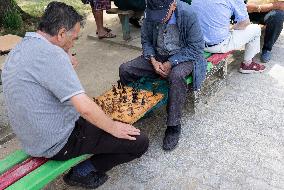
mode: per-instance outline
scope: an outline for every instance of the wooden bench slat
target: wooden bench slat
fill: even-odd
[[[232,54],[232,50],[231,52],[219,54],[213,54],[212,56],[208,57],[207,61],[212,62],[213,65],[217,65],[219,62],[225,59],[230,55]]]
[[[29,158],[23,162],[15,166],[0,176],[0,189],[4,189],[10,185],[14,183],[34,170],[45,163],[48,160],[45,158],[36,158],[30,157],[32,158]]]
[[[1,174],[5,172],[11,168],[15,165],[22,162],[28,158],[29,158],[29,155],[28,155],[21,150],[18,150],[9,155],[5,158],[2,160],[0,160],[0,174]]]
[[[51,181],[53,180],[59,175],[66,171],[71,167],[84,160],[91,156],[89,155],[85,155],[78,157],[65,161],[54,161],[50,160],[46,162],[46,163],[30,173],[29,174],[10,186],[5,189],[7,190],[38,190],[42,188]]]

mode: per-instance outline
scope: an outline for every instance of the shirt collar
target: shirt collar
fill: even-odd
[[[169,21],[168,20],[168,24],[176,24],[176,18],[175,13],[174,11]]]
[[[45,37],[36,32],[26,32],[25,37],[29,37],[41,39],[49,43],[50,43]]]

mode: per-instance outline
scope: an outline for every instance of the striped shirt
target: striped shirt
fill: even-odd
[[[245,20],[249,18],[244,0],[192,0],[192,5],[191,5],[193,9],[196,13],[198,17],[203,33],[205,42],[210,45],[212,45],[220,43],[229,37],[230,33],[229,32],[230,20],[233,14],[235,17],[235,21],[240,22]]]
[[[84,92],[83,88],[71,64],[68,54],[61,48],[52,44],[40,34],[34,33],[27,33],[23,40],[11,52],[6,60],[2,74],[4,97],[8,112],[10,123],[23,148],[29,155],[39,157],[52,157],[62,149],[66,143],[80,115],[70,103],[70,98],[76,95]]]

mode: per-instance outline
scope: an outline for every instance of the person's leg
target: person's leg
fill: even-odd
[[[120,164],[128,162],[140,157],[147,151],[149,143],[148,139],[146,135],[142,133],[138,136],[136,136],[136,140],[134,141],[119,139],[110,135],[106,133],[103,133],[98,143],[98,145],[94,151],[94,156],[90,157],[93,164],[98,171],[105,172]]]
[[[94,7],[92,10],[95,20],[97,28],[97,31],[98,35],[103,35],[107,32],[104,30],[103,23],[103,10],[94,10]]]
[[[254,24],[250,24],[243,30],[235,30],[231,31],[231,33],[230,37],[223,42],[215,46],[210,47],[206,47],[205,50],[212,53],[225,53],[234,50],[241,49],[245,45],[245,49],[244,60],[241,66],[240,72],[245,73],[262,72],[265,68],[266,67],[257,63],[253,62],[253,58],[254,58],[256,54],[260,52],[260,43],[261,29],[259,25]]]
[[[274,44],[277,40],[283,28],[284,16],[284,11],[282,10],[275,10],[271,11],[265,16],[264,21],[266,25],[264,40],[264,44],[262,50],[262,55],[261,57],[263,62],[268,62],[271,58],[271,51]]]
[[[230,51],[240,49],[244,46],[246,46],[245,51],[244,61],[248,61],[253,59],[252,58],[260,51],[260,42],[261,30],[260,26],[253,24],[248,25],[245,30],[235,30],[231,31],[230,37],[223,42],[215,46],[209,47],[205,47],[206,51],[213,53],[226,53]]]
[[[110,4],[108,5],[109,4],[105,2],[101,2],[100,0],[95,2],[93,1],[92,0],[90,4],[92,9],[92,10],[95,20],[97,28],[97,34],[99,38],[112,38],[117,36],[113,34],[112,34],[110,29],[104,27],[103,22],[103,10],[109,8],[110,8]]]
[[[167,112],[168,116],[167,121],[167,128],[165,134],[165,136],[163,142],[163,149],[166,150],[171,150],[175,148],[178,143],[181,127],[180,122],[182,113],[182,109],[186,100],[188,87],[185,81],[186,76],[187,76],[191,73],[192,73],[193,68],[193,64],[189,62],[184,62],[186,63],[181,63],[173,68],[169,76],[169,83],[170,87],[169,92],[169,96],[167,108]]]
[[[167,122],[167,126],[175,126],[180,125],[181,116],[182,108],[186,99],[187,94],[188,86],[185,81],[185,78],[191,74],[193,69],[193,64],[189,62],[185,62],[177,65],[178,66],[173,67],[168,79],[169,81],[169,95],[167,111],[168,115]]]
[[[250,21],[256,24],[264,24],[264,18],[266,14],[267,13],[261,13],[256,12],[252,13],[249,13],[249,15]]]
[[[148,140],[147,136],[141,133],[141,135],[136,137],[137,140],[133,141],[126,140],[117,138],[98,128],[82,118],[80,118],[76,123],[76,127],[70,136],[67,143],[63,149],[56,155],[51,159],[58,160],[65,160],[69,159],[85,154],[94,154],[90,159],[82,163],[75,167],[68,173],[64,179],[68,184],[94,188],[104,183],[107,179],[105,172],[117,165],[123,163],[128,162],[134,159],[140,157],[144,153],[145,153],[148,147]]]
[[[137,81],[138,80],[142,77],[158,78],[160,76],[156,74],[153,67],[151,63],[142,56],[140,56],[135,59],[128,62],[122,64],[119,68],[119,76],[122,83],[123,84],[125,85],[131,82]]]

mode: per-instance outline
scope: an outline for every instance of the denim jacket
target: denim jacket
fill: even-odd
[[[203,34],[196,15],[189,4],[177,0],[177,7],[175,11],[176,15],[177,24],[179,31],[179,37],[181,48],[178,52],[170,57],[169,60],[174,66],[180,63],[185,62],[191,62],[194,64],[193,77],[193,89],[196,90],[200,89],[203,81],[205,79],[207,63],[203,55],[204,49],[204,45]],[[146,59],[156,55],[156,51],[158,34],[158,27],[159,23],[148,20],[146,15],[142,26],[141,33],[141,41],[143,50],[143,54]]]

